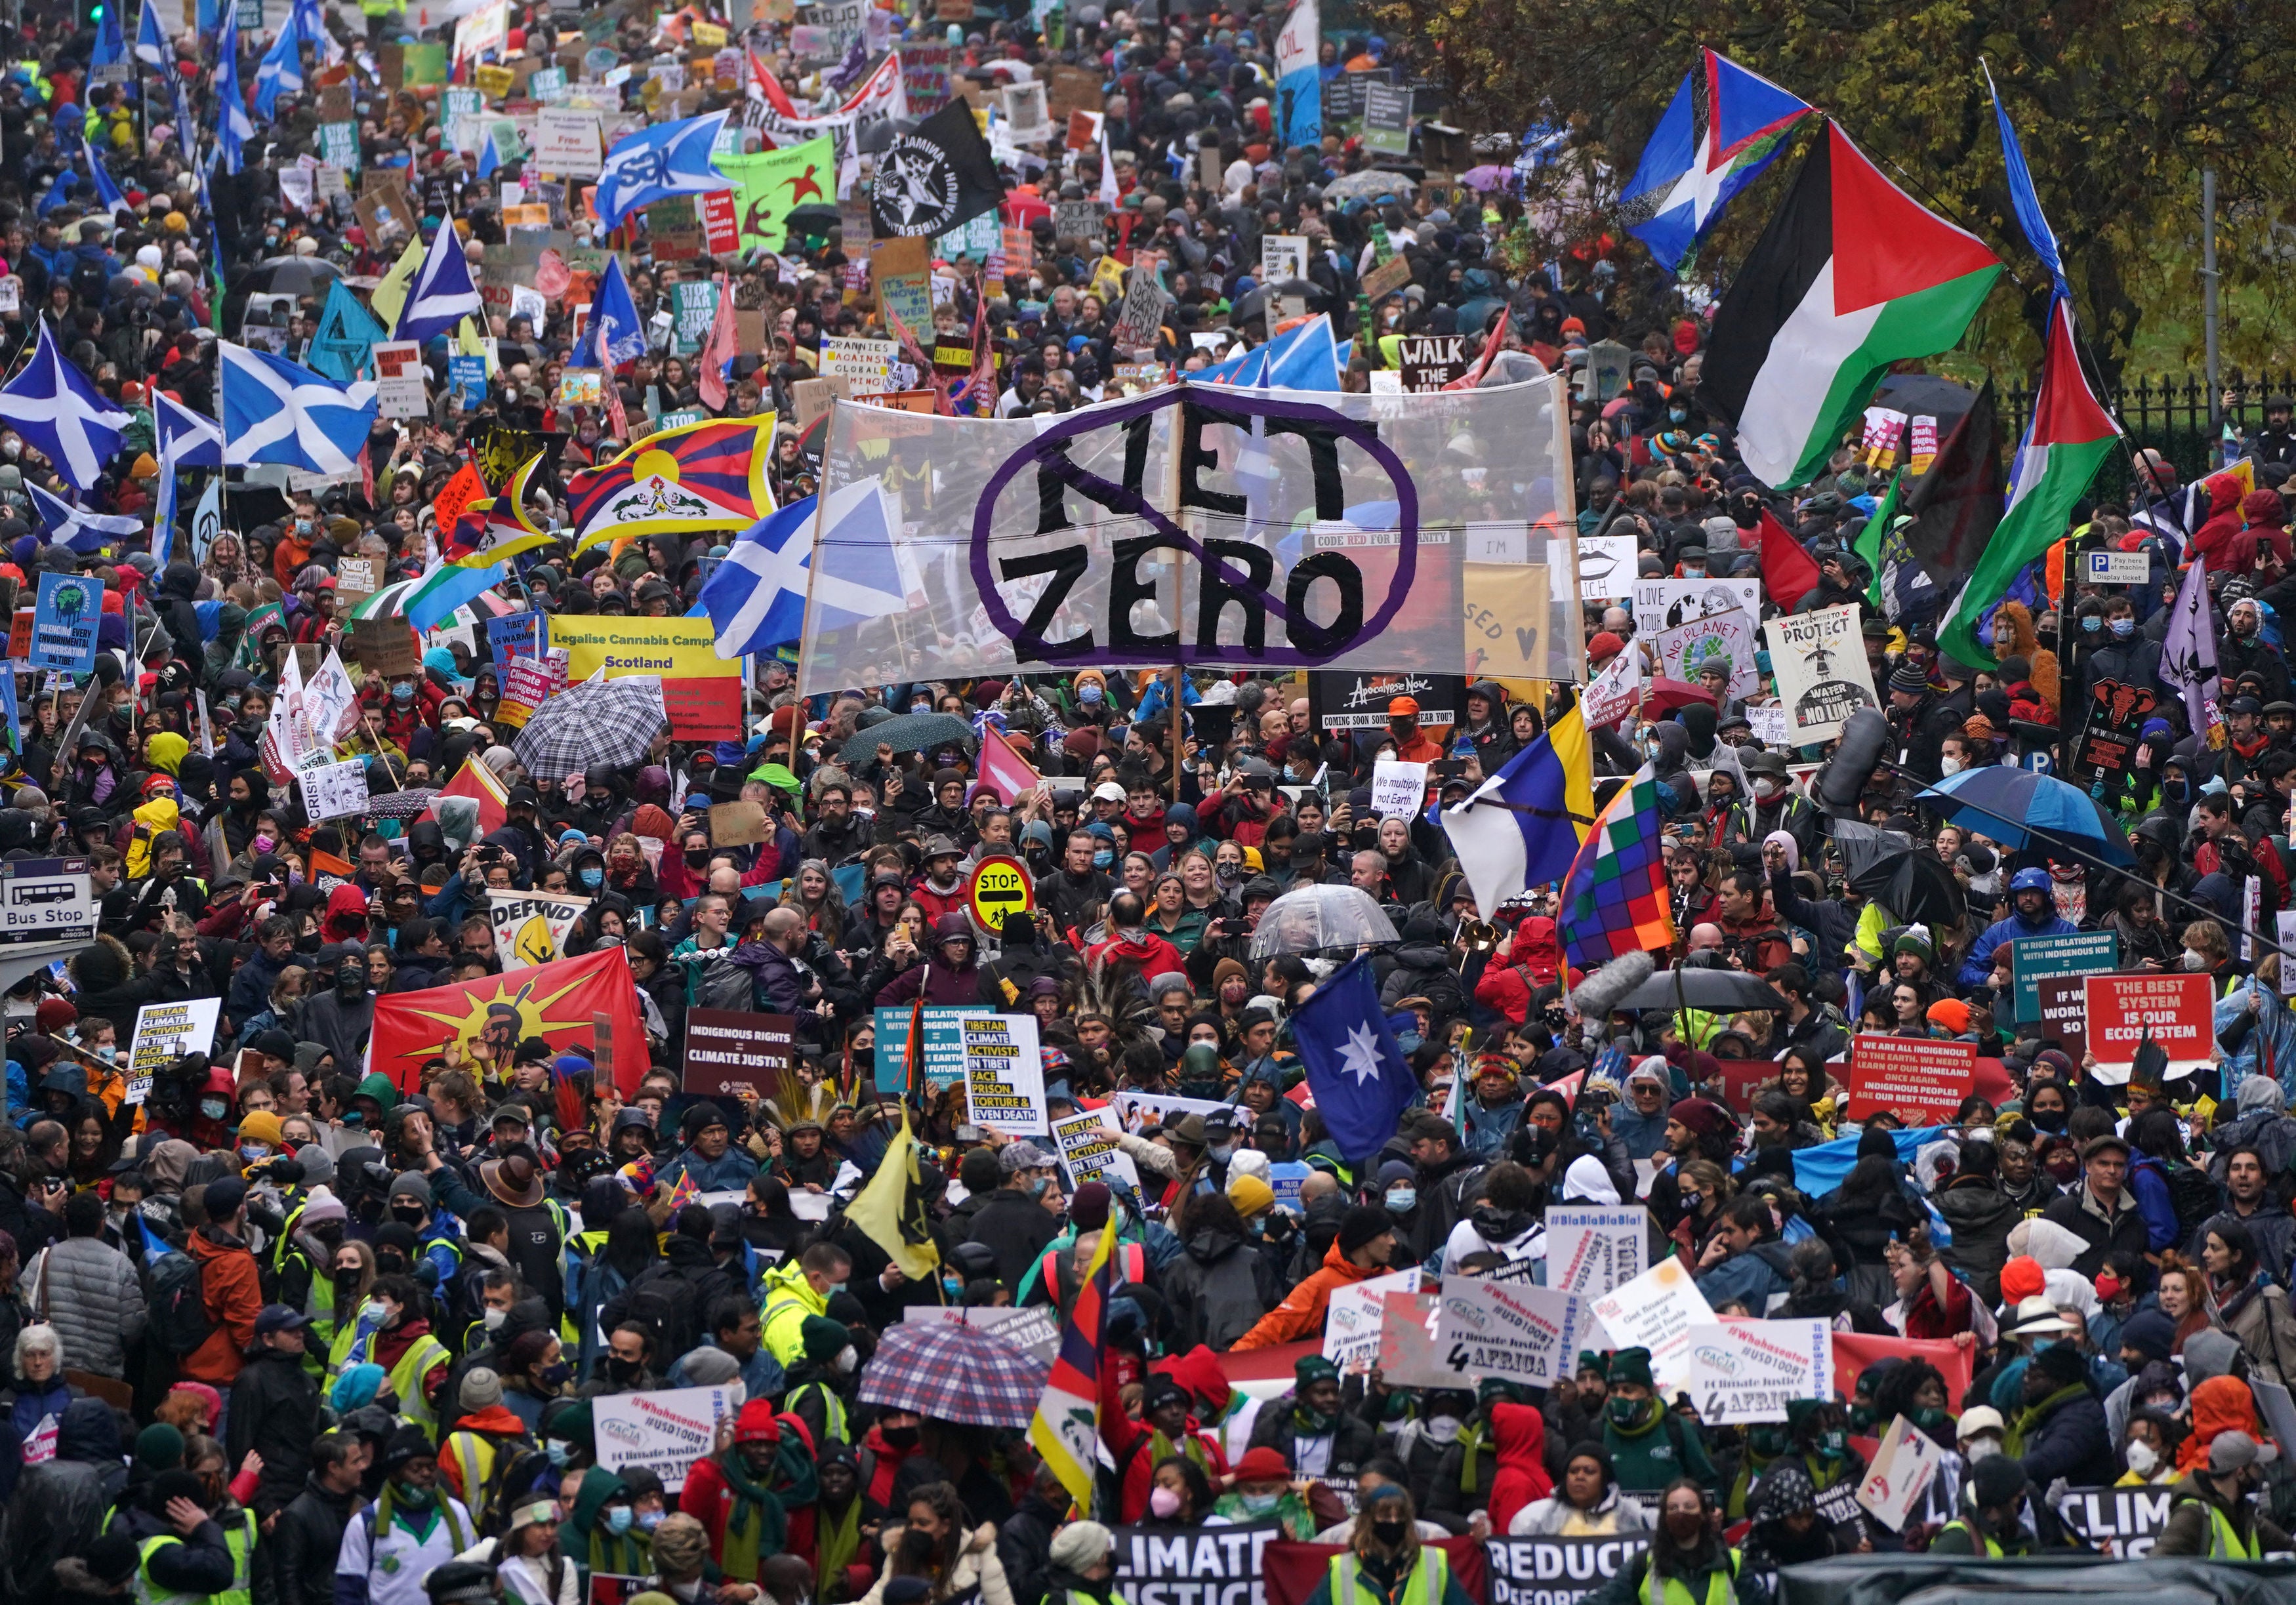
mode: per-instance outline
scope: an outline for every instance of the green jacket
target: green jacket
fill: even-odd
[[[1653,1398],[1657,1416],[1646,1426],[1633,1431],[1623,1430],[1605,1413],[1604,1445],[1614,1463],[1619,1488],[1630,1491],[1659,1492],[1678,1477],[1689,1477],[1711,1491],[1717,1487],[1718,1475],[1701,1442],[1698,1432]]]

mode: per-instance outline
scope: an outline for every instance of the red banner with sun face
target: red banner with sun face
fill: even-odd
[[[376,1003],[368,1069],[387,1075],[404,1093],[419,1090],[422,1066],[433,1058],[468,1055],[499,1065],[505,1078],[520,1042],[538,1036],[556,1052],[572,1049],[598,1053],[602,1016],[611,1041],[603,1045],[623,1097],[633,1096],[652,1060],[635,981],[623,948],[617,946],[469,982],[380,996]]]

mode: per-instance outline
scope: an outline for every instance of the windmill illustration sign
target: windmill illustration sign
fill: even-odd
[[[1857,607],[1849,604],[1770,619],[1765,626],[1778,697],[1787,714],[1787,744],[1796,746],[1821,743],[1837,736],[1851,713],[1877,704]]]
[[[93,577],[47,571],[40,578],[28,662],[35,668],[86,674],[93,672],[98,649],[98,637],[102,611],[103,589]]]

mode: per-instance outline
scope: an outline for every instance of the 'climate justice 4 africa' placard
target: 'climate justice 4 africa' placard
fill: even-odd
[[[1698,1404],[1701,1421],[1723,1422],[1784,1421],[1791,1399],[1832,1397],[1833,1359],[1830,1322],[1818,1319],[1735,1321],[1693,1326],[1689,1350],[1689,1391]]]
[[[2086,979],[2088,1052],[2095,1057],[2094,1075],[2100,1083],[2119,1086],[2128,1082],[2135,1055],[2146,1033],[2168,1055],[2163,1077],[2172,1079],[2209,1069],[2214,1043],[2210,978],[2202,973],[2162,975],[2092,975]]]

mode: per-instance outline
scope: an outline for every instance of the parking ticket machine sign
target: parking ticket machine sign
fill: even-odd
[[[977,924],[988,932],[1000,932],[1009,913],[1032,912],[1034,907],[1032,880],[1025,866],[1018,859],[998,856],[983,857],[974,867],[968,888],[968,902]]]
[[[0,935],[12,941],[53,939],[94,934],[98,914],[86,858],[0,861]]]

